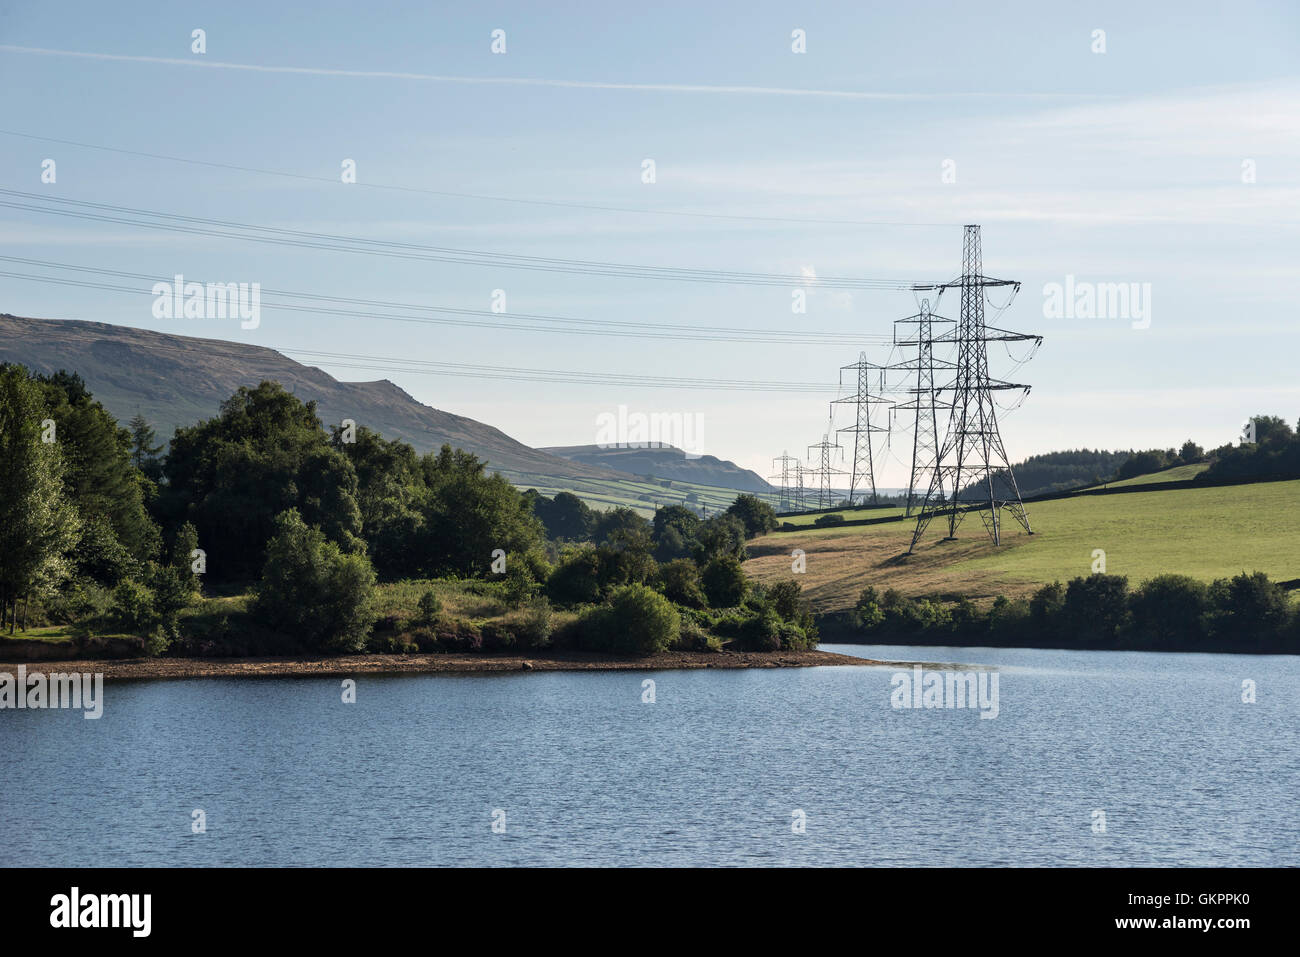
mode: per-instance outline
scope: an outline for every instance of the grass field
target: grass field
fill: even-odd
[[[540,485],[514,481],[519,489],[535,488],[542,494],[552,498],[558,491],[569,491],[587,503],[590,507],[603,510],[621,506],[631,508],[647,518],[653,516],[657,504],[661,506],[683,504],[696,509],[706,508],[709,514],[724,510],[742,493],[737,490],[682,481],[656,478],[651,480],[592,481],[573,479],[562,485]]]
[[[784,524],[813,527],[816,520],[825,514],[836,514],[841,516],[848,522],[866,519],[875,519],[901,516],[904,510],[900,507],[888,507],[886,508],[856,508],[836,509],[829,512],[819,512],[779,517],[779,521]]]
[[[932,522],[913,556],[905,556],[915,522],[903,519],[878,525],[777,532],[752,542],[746,568],[754,579],[767,582],[791,577],[792,549],[805,550],[806,573],[796,576],[819,612],[851,608],[863,586],[894,587],[908,595],[965,595],[973,599],[1025,595],[1045,583],[1091,573],[1095,549],[1104,549],[1108,573],[1127,575],[1131,585],[1163,573],[1183,573],[1205,580],[1259,570],[1282,582],[1300,577],[1300,481],[1235,486],[1179,489],[1081,497],[1031,503],[1027,508],[1034,535],[1029,537],[1013,522],[1004,525],[1003,546],[993,547],[977,514],[967,514],[953,542],[941,541],[947,530]]]
[[[1166,482],[1176,482],[1189,481],[1209,467],[1208,463],[1193,464],[1178,466],[1160,471],[1137,476],[1128,479],[1104,483],[1090,488],[1114,488],[1134,486]]]

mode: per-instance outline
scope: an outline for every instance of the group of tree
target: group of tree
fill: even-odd
[[[1300,607],[1293,606],[1285,589],[1262,573],[1244,573],[1207,583],[1184,575],[1168,574],[1155,577],[1130,590],[1127,577],[1100,573],[1042,586],[1027,599],[1010,600],[1000,595],[984,610],[965,598],[954,601],[906,597],[896,590],[863,589],[850,618],[856,631],[877,640],[896,640],[922,644],[960,643],[1011,646],[1179,651],[1300,653]]]
[[[258,625],[293,636],[301,647],[324,651],[359,651],[372,634],[376,581],[424,578],[481,579],[501,586],[515,603],[546,601],[582,610],[579,644],[656,648],[682,641],[703,645],[727,633],[755,647],[808,646],[815,635],[805,602],[749,584],[741,567],[746,540],[776,527],[775,512],[756,497],[742,494],[728,510],[705,521],[681,505],[659,510],[652,521],[625,507],[597,513],[571,493],[520,492],[473,455],[447,446],[426,454],[360,426],[323,428],[313,402],[303,402],[272,381],[237,390],[212,418],[177,430],[165,447],[140,415],[122,429],[74,374],[39,375],[9,364],[0,368],[0,619],[13,631],[33,607],[43,620],[75,623],[79,628],[146,636],[155,652],[180,634],[179,613],[196,599],[200,580],[213,589],[253,590],[250,609]],[[658,637],[637,641],[638,628]]]

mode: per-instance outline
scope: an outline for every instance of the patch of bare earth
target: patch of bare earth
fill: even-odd
[[[672,652],[640,658],[618,657],[591,653],[561,652],[509,656],[437,654],[344,656],[313,658],[242,658],[220,659],[175,658],[111,660],[0,662],[0,673],[16,674],[20,663],[31,673],[42,671],[102,673],[108,680],[310,676],[323,677],[371,674],[444,673],[480,673],[538,671],[611,670],[724,669],[879,665],[877,661],[820,651],[760,653],[723,651],[718,653]]]

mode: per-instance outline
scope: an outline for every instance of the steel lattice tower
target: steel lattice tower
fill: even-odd
[[[895,329],[895,346],[916,346],[916,358],[889,366],[889,370],[915,371],[915,385],[907,391],[913,395],[909,401],[894,407],[899,411],[914,411],[912,458],[905,515],[911,515],[919,489],[929,489],[934,477],[941,445],[938,422],[940,409],[949,410],[952,404],[940,399],[940,390],[935,383],[935,369],[956,370],[956,365],[950,361],[934,359],[934,343],[951,343],[956,339],[951,320],[931,313],[929,299],[921,301],[919,314],[895,321],[895,325],[916,324],[916,338],[899,339]],[[934,334],[934,323],[949,324],[949,328],[938,336]],[[945,497],[941,476],[936,489],[939,499]]]
[[[998,430],[993,395],[998,390],[1029,388],[989,378],[987,348],[989,341],[1042,341],[1039,336],[1016,333],[985,326],[985,289],[994,286],[1020,286],[1013,281],[991,279],[983,275],[980,226],[968,225],[964,230],[962,277],[946,286],[962,288],[961,312],[956,335],[957,357],[950,421],[927,493],[921,508],[909,550],[910,554],[935,515],[948,513],[948,539],[955,538],[956,530],[968,509],[978,510],[995,545],[1000,544],[1000,512],[1005,507],[1029,534],[1033,534]],[[950,499],[944,499],[944,484],[952,490]],[[969,487],[976,494],[963,496]]]
[[[808,446],[809,455],[814,448],[820,451],[820,464],[818,468],[805,470],[809,474],[816,476],[820,479],[817,499],[819,508],[829,508],[833,503],[833,494],[831,488],[831,476],[848,474],[843,470],[835,469],[831,466],[831,449],[842,450],[842,446],[830,441],[829,431],[820,443]]]
[[[771,475],[769,479],[780,479],[779,504],[784,509],[789,509],[791,502],[791,484],[790,480],[792,464],[797,471],[801,464],[797,457],[789,456],[787,452],[783,451],[783,455],[773,459],[773,467],[780,467],[780,475]]]
[[[865,477],[870,487],[871,501],[877,502],[877,493],[874,476],[871,433],[889,431],[871,424],[870,404],[892,404],[889,399],[870,393],[869,376],[871,371],[882,370],[880,366],[868,362],[865,353],[861,353],[858,362],[840,368],[841,386],[844,372],[851,369],[856,370],[857,389],[853,396],[834,400],[831,405],[853,403],[856,411],[855,424],[838,429],[837,433],[849,432],[854,434],[854,454],[848,494],[848,503],[852,506],[859,483]]]

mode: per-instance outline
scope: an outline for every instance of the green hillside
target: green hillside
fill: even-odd
[[[778,532],[754,541],[746,568],[757,581],[774,581],[791,576],[791,550],[804,550],[807,572],[798,577],[821,612],[850,608],[863,587],[896,588],[908,595],[938,594],[979,598],[1024,595],[1043,584],[1091,573],[1096,549],[1105,550],[1106,572],[1128,576],[1132,585],[1162,573],[1183,573],[1206,581],[1259,570],[1282,582],[1300,578],[1300,480],[1225,487],[1203,487],[1068,498],[1029,503],[1028,514],[1036,534],[1027,537],[1016,524],[1004,529],[1003,546],[993,547],[977,514],[967,515],[954,542],[942,542],[944,530],[932,523],[913,556],[905,556],[915,521],[901,519],[876,525]]]

